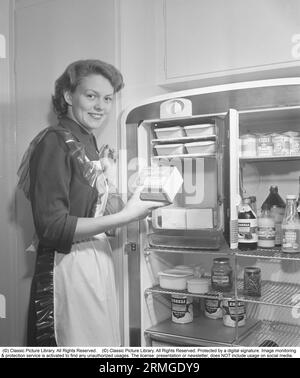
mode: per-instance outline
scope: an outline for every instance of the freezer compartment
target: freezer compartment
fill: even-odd
[[[152,233],[148,235],[148,242],[151,247],[158,248],[166,248],[188,250],[194,249],[197,250],[216,250],[220,249],[221,245],[224,245],[224,239],[222,230],[213,229],[209,230],[199,230],[191,231],[187,232],[183,230],[173,230],[159,231]]]

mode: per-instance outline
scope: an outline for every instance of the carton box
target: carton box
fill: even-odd
[[[140,174],[139,179],[140,184],[144,186],[140,194],[141,200],[164,201],[172,203],[176,195],[179,191],[183,183],[183,179],[181,174],[177,168],[173,166],[160,166],[156,167],[148,167],[143,170]]]

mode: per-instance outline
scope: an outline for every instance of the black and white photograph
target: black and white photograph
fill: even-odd
[[[300,358],[300,0],[0,0],[0,354],[2,358],[97,357],[109,360],[115,358],[170,358],[169,364],[144,365],[142,372],[197,373],[201,367],[198,363],[170,362],[186,358]],[[102,361],[98,372],[133,374],[135,365],[114,365]]]

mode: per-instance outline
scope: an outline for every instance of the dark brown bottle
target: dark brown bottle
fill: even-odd
[[[257,243],[258,239],[257,232],[257,219],[256,215],[251,207],[251,198],[244,198],[239,208],[238,219],[238,248],[241,250],[252,250],[257,249]]]
[[[278,187],[276,186],[271,186],[270,188],[270,192],[268,196],[264,202],[263,202],[262,206],[264,209],[271,210],[272,206],[276,206],[280,208],[285,208],[285,202],[281,197],[278,192]]]

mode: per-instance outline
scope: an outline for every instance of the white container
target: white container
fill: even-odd
[[[273,155],[276,156],[286,156],[290,155],[290,136],[283,134],[278,134],[280,135],[276,135],[272,136],[273,150]]]
[[[187,280],[187,288],[188,292],[193,293],[200,294],[204,294],[208,292],[209,290],[209,280],[205,278],[195,278]]]
[[[269,135],[265,134],[261,134],[257,135],[257,140],[256,144],[257,148],[257,156],[260,157],[269,157],[273,156],[273,146],[272,137],[269,133]]]
[[[245,134],[240,137],[240,146],[241,156],[244,157],[256,157],[256,136],[253,134]]]
[[[185,146],[189,154],[196,154],[211,155],[215,153],[216,151],[216,145],[215,141],[200,141],[198,142],[186,143]]]
[[[174,269],[184,271],[185,273],[192,274],[193,276],[194,272],[194,267],[185,265],[178,265],[174,267]]]
[[[193,274],[189,273],[184,272],[186,271],[175,269],[170,269],[160,272],[158,272],[159,280],[159,284],[161,288],[177,290],[185,290],[187,287],[187,280],[193,278]]]
[[[224,299],[222,302],[223,317],[223,321],[224,325],[230,327],[235,327],[236,325],[236,321],[238,326],[244,326],[246,323],[246,310],[245,303],[241,301],[236,301],[233,299]]]
[[[184,129],[187,136],[194,137],[205,137],[214,136],[216,132],[214,124],[200,124],[196,125],[190,125],[184,126]]]
[[[186,230],[186,212],[184,208],[164,207],[160,208],[156,209],[152,212],[152,224],[154,228],[159,229]]]
[[[193,307],[192,298],[190,297],[179,295],[172,295],[171,298],[172,321],[176,323],[183,324],[189,323],[193,321]]]
[[[300,133],[298,132],[290,131],[283,134],[289,137],[290,149],[290,154],[291,156],[296,155],[300,155]]]
[[[158,144],[153,146],[157,153],[157,155],[178,155],[184,154],[184,144],[180,144],[178,143],[176,144]]]
[[[173,126],[175,127],[161,128],[155,128],[154,131],[158,139],[163,139],[180,138],[185,136],[185,133],[183,128],[179,126]]]

